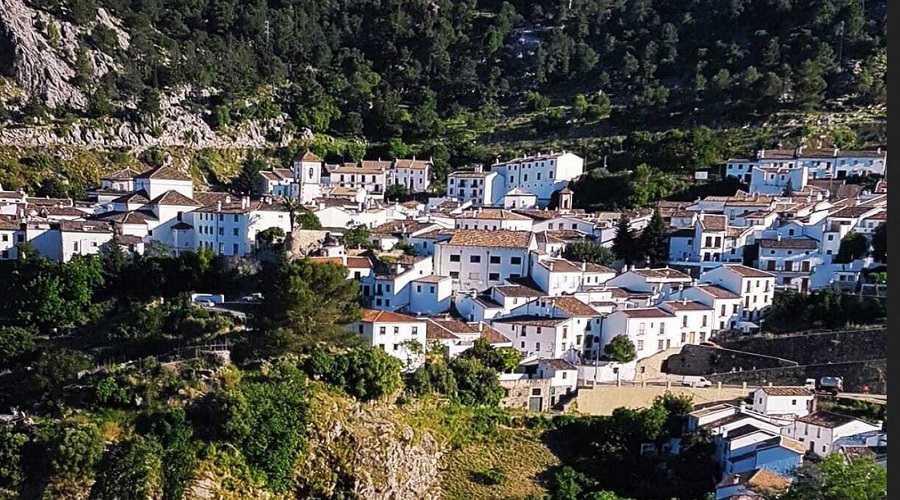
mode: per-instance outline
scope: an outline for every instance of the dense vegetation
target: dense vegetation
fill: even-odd
[[[838,329],[861,325],[883,323],[887,317],[885,297],[863,296],[826,289],[806,294],[797,293],[790,290],[774,295],[772,306],[764,323],[765,330],[776,332],[787,332],[812,329],[810,328]]]
[[[669,113],[739,118],[787,107],[816,108],[837,97],[852,95],[856,103],[884,102],[886,89],[886,2],[841,0],[741,0],[710,6],[706,2],[620,1],[424,1],[420,0],[297,2],[240,2],[236,0],[133,2],[117,0],[32,0],[35,4],[80,25],[92,26],[95,6],[103,6],[122,19],[132,38],[128,51],[121,51],[109,29],[95,26],[81,43],[114,54],[124,69],[97,82],[83,76],[75,80],[92,92],[92,113],[114,113],[118,103],[135,97],[144,119],[156,111],[160,92],[181,84],[222,89],[209,102],[195,94],[195,104],[209,107],[214,125],[225,125],[247,117],[287,112],[297,126],[384,141],[400,137],[408,141],[433,138],[447,131],[445,119],[497,120],[504,108],[525,106],[542,113],[539,125],[550,128],[570,120],[590,120],[607,115],[610,95],[614,106],[610,121],[668,119]],[[246,106],[243,99],[270,85],[278,98]],[[561,99],[570,112],[549,106]]]

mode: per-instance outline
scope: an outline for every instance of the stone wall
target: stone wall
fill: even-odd
[[[628,384],[617,385],[599,385],[595,387],[580,387],[574,408],[579,413],[591,415],[611,415],[616,408],[623,407],[635,409],[650,407],[657,396],[661,396],[668,392],[678,395],[686,395],[691,396],[694,404],[699,404],[723,401],[731,401],[747,397],[750,393],[750,389],[730,387],[691,388],[682,386],[650,385],[645,386]]]
[[[844,331],[801,335],[767,337],[758,337],[743,339],[739,338],[720,344],[724,347],[736,350],[775,356],[795,361],[800,365],[828,362],[861,361],[861,360],[886,358],[887,334],[884,328],[874,330]]]
[[[791,361],[755,353],[695,345],[685,345],[679,353],[669,357],[663,366],[663,370],[671,374],[684,375],[706,375],[717,373],[792,366],[797,365]]]
[[[726,384],[739,384],[745,382],[751,387],[771,383],[775,385],[802,385],[807,378],[813,378],[817,379],[826,376],[833,376],[844,377],[844,392],[861,392],[862,386],[867,385],[871,393],[880,394],[886,394],[887,359],[856,362],[831,363],[779,368],[708,375],[709,380]]]

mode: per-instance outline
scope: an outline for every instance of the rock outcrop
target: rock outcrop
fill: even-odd
[[[28,94],[36,96],[50,107],[68,106],[77,109],[84,108],[87,103],[85,92],[73,83],[80,37],[88,34],[90,30],[59,19],[47,13],[31,7],[22,0],[0,0],[0,70],[17,82]],[[108,72],[116,69],[116,64],[111,56],[100,51],[84,47],[92,68],[94,78],[99,78]],[[129,41],[128,35],[120,29],[120,23],[100,7],[94,25],[104,26],[115,31],[120,48],[127,49]]]

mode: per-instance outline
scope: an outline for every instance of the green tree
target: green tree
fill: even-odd
[[[95,466],[101,458],[104,448],[103,440],[99,429],[95,424],[88,422],[80,422],[71,420],[62,422],[56,427],[50,440],[48,452],[52,471],[59,476],[76,479],[92,475]]]
[[[842,238],[838,252],[833,261],[836,263],[848,263],[863,257],[867,253],[869,245],[868,239],[863,234],[855,232],[850,232]]]
[[[370,233],[369,229],[365,226],[360,224],[346,230],[343,235],[342,241],[346,249],[366,249],[372,247],[369,239]]]
[[[604,354],[611,360],[621,363],[627,363],[637,358],[637,351],[635,345],[627,335],[616,335],[604,348]]]
[[[345,326],[360,318],[358,300],[359,288],[355,281],[346,279],[346,268],[333,263],[315,263],[307,259],[289,261],[283,255],[276,263],[265,263],[261,274],[260,287],[263,299],[259,306],[259,320],[266,333],[260,336],[265,348],[274,353],[295,352],[320,343],[345,343],[357,337],[347,331]]]
[[[646,259],[651,267],[660,267],[668,264],[669,258],[669,252],[668,237],[665,224],[658,209],[655,209],[647,227],[643,229],[639,239],[639,245]]]
[[[540,112],[546,110],[550,104],[550,100],[546,97],[537,92],[530,91],[525,93],[525,98],[529,111]]]
[[[624,262],[628,267],[639,259],[638,239],[636,235],[636,231],[630,226],[630,219],[624,212],[617,222],[617,227],[616,234],[613,239],[612,250],[616,257]]]
[[[462,352],[459,357],[465,359],[474,359],[480,361],[481,364],[498,372],[510,372],[516,368],[521,361],[522,357],[515,349],[509,348],[496,348],[483,338],[478,338],[473,343],[472,347]]]
[[[45,391],[58,391],[66,384],[76,379],[79,373],[93,367],[92,359],[87,355],[77,351],[65,349],[43,351],[35,364],[33,375],[38,386]]]
[[[586,96],[583,94],[576,94],[573,99],[572,108],[572,112],[575,118],[579,118],[583,117],[587,113],[589,105]]]
[[[261,194],[260,173],[267,168],[266,160],[258,156],[250,156],[242,162],[241,169],[237,177],[232,180],[232,189],[239,194],[250,195],[255,196]]]
[[[615,257],[610,249],[592,242],[584,241],[579,241],[567,244],[562,253],[562,257],[573,262],[584,262],[607,266],[611,264]]]
[[[303,444],[308,414],[308,409],[306,381],[296,369],[280,366],[272,378],[259,380],[242,380],[237,387],[226,392],[222,398],[220,410],[224,416],[223,433],[226,439],[235,444],[255,473],[266,481],[269,487],[278,492],[286,491],[290,484],[294,462]]]
[[[453,374],[457,387],[457,396],[460,402],[465,405],[474,405],[497,406],[505,393],[500,386],[496,371],[483,365],[479,360],[462,358],[458,357],[452,360],[448,365]]]
[[[409,193],[407,187],[401,184],[390,184],[385,190],[385,199],[388,201],[399,201],[403,200],[408,197]]]
[[[870,458],[855,459],[846,464],[842,453],[833,453],[819,464],[806,464],[800,469],[797,480],[792,483],[788,491],[775,497],[779,500],[878,500],[887,499],[887,469],[877,464]]]
[[[0,365],[7,366],[21,356],[26,355],[34,351],[35,347],[35,334],[30,330],[25,328],[13,326],[0,326]]]
[[[801,63],[797,76],[797,80],[794,88],[795,94],[795,101],[803,108],[808,110],[817,109],[821,106],[824,97],[824,93],[827,88],[827,83],[823,76],[821,68],[817,62],[813,60],[806,60]]]
[[[96,401],[102,405],[127,405],[130,401],[127,389],[119,384],[114,376],[106,376],[97,383],[95,390]]]
[[[183,409],[178,408],[165,410],[158,414],[153,415],[150,427],[150,432],[158,440],[162,447],[163,500],[177,500],[182,498],[185,489],[196,467],[197,459],[195,447],[191,440],[193,432],[192,428]]]
[[[887,263],[887,224],[886,222],[879,225],[874,232],[872,236],[872,255],[876,262],[880,262]]]
[[[98,467],[98,471],[90,495],[91,499],[106,500],[141,500],[149,498],[160,498],[163,492],[162,483],[162,447],[155,439],[138,435],[127,441],[116,443],[106,452]]]
[[[317,216],[311,210],[304,209],[297,214],[297,222],[300,229],[311,230],[321,230],[322,226]]]
[[[24,444],[28,442],[28,436],[20,432],[18,432],[6,425],[0,425],[0,493],[4,490],[16,491],[23,481],[25,472],[23,468],[21,451]]]

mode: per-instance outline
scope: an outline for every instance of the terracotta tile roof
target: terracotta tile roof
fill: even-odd
[[[542,297],[541,300],[547,303],[552,304],[565,313],[574,317],[591,317],[600,316],[600,313],[588,305],[576,298],[571,296],[558,296],[556,297]]]
[[[620,309],[616,312],[622,312],[627,316],[631,318],[655,318],[672,317],[672,314],[657,307],[651,307],[649,308],[632,308]]]
[[[438,327],[451,333],[455,336],[460,334],[463,335],[480,335],[477,324],[473,325],[452,318],[450,319],[426,319],[427,323],[436,325]]]
[[[685,311],[712,311],[713,308],[699,302],[693,301],[666,301],[662,303],[667,306],[673,310],[680,311],[684,310]]]
[[[59,221],[59,228],[61,232],[88,232],[93,233],[106,232],[111,233],[112,231],[111,227],[107,222],[99,221]]]
[[[501,333],[486,323],[481,323],[481,338],[487,340],[490,344],[501,344],[510,343],[511,341]]]
[[[693,238],[695,234],[695,230],[692,228],[683,228],[681,229],[676,229],[669,232],[669,238]]]
[[[757,240],[760,248],[777,249],[805,249],[812,250],[818,248],[818,243],[816,240],[809,238],[793,238],[789,239],[783,239],[779,240],[775,239],[761,239]]]
[[[554,370],[558,371],[563,370],[577,370],[577,367],[567,361],[563,359],[555,358],[545,358],[538,361],[545,364]]]
[[[449,245],[458,246],[476,246],[500,248],[528,248],[534,233],[526,231],[521,231],[499,230],[495,231],[483,230],[457,230],[448,243]]]
[[[347,256],[346,261],[347,262],[346,267],[350,268],[359,269],[367,268],[369,269],[373,268],[373,264],[369,258],[364,256]]]
[[[377,160],[361,160],[360,164],[363,169],[376,169],[385,170],[390,169],[393,165],[393,161],[387,160],[383,160],[379,159]]]
[[[191,181],[193,180],[191,176],[172,166],[162,166],[147,171],[137,175],[135,178],[144,179],[172,180],[185,181]]]
[[[125,168],[111,173],[103,176],[102,179],[107,180],[130,180],[141,174],[139,172],[130,168]]]
[[[200,203],[174,190],[168,190],[150,202],[159,205],[165,205],[186,207],[193,206],[201,206]]]
[[[561,151],[550,154],[540,154],[532,156],[526,156],[521,158],[517,158],[504,162],[499,163],[492,165],[492,167],[499,166],[517,164],[554,159],[561,157],[567,151]]]
[[[214,204],[218,201],[225,203],[226,198],[235,198],[230,193],[224,192],[203,191],[201,192],[195,192],[193,199],[204,206]]]
[[[556,218],[564,215],[560,212],[552,210],[524,209],[514,209],[513,211],[518,214],[523,215],[532,219],[537,220],[548,220]]]
[[[114,199],[113,198],[112,203],[125,204],[146,204],[150,202],[149,197],[146,191],[142,190],[138,190]]]
[[[120,244],[125,245],[138,245],[144,243],[143,238],[138,236],[132,235],[116,235],[113,239],[117,240]]]
[[[774,274],[761,270],[739,264],[723,264],[722,267],[743,277],[758,278],[775,278]]]
[[[14,230],[18,230],[20,227],[20,222],[13,216],[4,215],[0,215],[0,230],[9,231]]]
[[[730,486],[741,485],[759,495],[771,495],[780,493],[788,489],[791,483],[790,479],[768,469],[756,469],[751,471],[739,474],[729,474],[720,482],[716,486],[717,489],[729,487]]]
[[[568,318],[548,318],[543,316],[529,315],[518,315],[508,317],[496,318],[492,319],[492,323],[511,323],[532,326],[551,327],[555,327],[569,320]]]
[[[340,256],[328,257],[312,256],[314,257],[308,257],[309,261],[313,263],[320,264],[329,263],[343,266],[344,264],[343,260]]]
[[[419,207],[425,205],[420,202],[413,200],[405,202],[398,204],[401,206],[411,209],[418,209]]]
[[[333,176],[337,174],[358,174],[373,175],[382,174],[388,167],[381,167],[369,165],[370,166],[362,166],[358,164],[349,163],[338,167],[331,171],[331,175]]]
[[[840,451],[844,456],[846,462],[850,462],[869,458],[873,460],[876,458],[876,453],[870,448],[866,446],[851,446],[845,445],[840,447]]]
[[[423,170],[430,167],[432,165],[431,161],[411,159],[396,159],[394,166],[396,168],[400,168],[418,170]]]
[[[53,206],[49,207],[45,207],[40,209],[40,213],[45,216],[68,216],[83,217],[89,214],[78,209],[74,207],[58,207]]]
[[[756,390],[761,390],[769,396],[792,396],[801,397],[814,395],[813,391],[804,387],[797,387],[775,386],[771,387],[763,386],[765,387],[760,387]]]
[[[456,218],[483,220],[530,220],[530,218],[504,209],[475,209],[465,211]]]
[[[583,241],[587,238],[588,234],[584,232],[578,230],[566,229],[561,230],[553,230],[545,231],[548,235],[560,240],[572,242],[573,241]]]
[[[867,206],[854,206],[850,207],[843,208],[836,212],[829,215],[832,218],[848,218],[852,219],[861,217],[868,212],[872,211],[875,207]]]
[[[314,153],[308,149],[301,155],[299,155],[293,160],[296,162],[321,162],[324,160],[318,156]]]
[[[611,274],[615,275],[616,273],[613,269],[603,266],[597,264],[589,263],[574,262],[563,259],[552,259],[546,259],[539,262],[541,266],[553,272],[568,273],[582,273],[582,264],[584,264],[584,272],[591,273]]]
[[[141,224],[145,225],[149,222],[154,222],[158,220],[155,214],[152,212],[144,210],[136,210],[124,212],[118,211],[101,213],[93,217],[93,219],[124,224]]]
[[[426,319],[426,340],[430,341],[435,340],[459,340],[459,337],[447,329],[436,323],[430,319]]]
[[[704,215],[700,220],[701,226],[705,229],[711,231],[725,231],[727,227],[727,217],[724,215]]]
[[[485,171],[479,172],[472,170],[456,170],[458,171],[451,172],[448,176],[448,178],[483,178],[496,173],[489,171]]]
[[[818,411],[797,419],[796,422],[800,422],[827,428],[836,428],[857,420],[853,417],[825,411]]]
[[[506,297],[524,298],[535,297],[539,297],[544,295],[544,292],[539,289],[521,285],[502,285],[494,287],[498,292]]]
[[[424,319],[422,319],[406,315],[387,311],[367,309],[362,309],[361,316],[361,322],[368,323],[376,323],[380,322],[387,323],[415,323],[424,322]]]
[[[694,288],[715,298],[720,299],[740,299],[741,296],[730,291],[717,285],[702,285],[702,284],[692,288]]]

